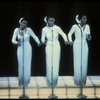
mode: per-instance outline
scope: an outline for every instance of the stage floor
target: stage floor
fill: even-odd
[[[77,99],[77,95],[79,94],[80,90],[80,88],[75,86],[73,78],[73,76],[59,76],[58,84],[57,85],[54,89],[54,92],[57,97],[58,95],[58,98],[66,99],[75,98]],[[28,97],[30,98],[37,99],[46,98],[44,99],[48,98],[48,97],[52,92],[51,88],[47,86],[46,79],[46,77],[41,77],[37,76],[39,77],[31,77],[31,81],[28,88],[26,88],[26,95],[30,96]],[[23,94],[23,90],[18,85],[18,78],[16,77],[0,77],[0,98],[8,98],[6,99],[18,98]],[[83,90],[83,94],[87,96],[87,98],[100,98],[100,76],[88,76],[87,79],[86,85]]]

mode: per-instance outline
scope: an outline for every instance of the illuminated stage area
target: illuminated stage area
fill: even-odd
[[[59,78],[57,87],[55,87],[54,92],[57,97],[58,95],[58,98],[62,98],[66,99],[71,98],[76,98],[77,100],[77,95],[78,95],[80,90],[79,88],[75,86],[73,79],[73,77],[71,76],[60,76]],[[48,98],[48,95],[49,97],[52,91],[51,88],[47,86],[46,79],[45,77],[31,77],[31,81],[28,88],[26,90],[26,95],[30,97],[28,98],[32,98],[35,99],[33,98],[39,99],[44,98]],[[18,78],[16,77],[1,77],[0,80],[0,98],[7,98],[9,99],[14,98],[18,98],[23,94],[23,90],[18,85]],[[88,76],[86,85],[83,90],[83,94],[87,96],[87,98],[100,98],[100,76]]]

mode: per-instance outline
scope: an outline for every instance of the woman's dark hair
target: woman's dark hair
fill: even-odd
[[[50,18],[52,18],[56,19],[52,16],[47,16],[47,23]]]
[[[86,14],[81,14],[83,15],[79,15],[79,20],[81,20],[83,16],[86,16]]]

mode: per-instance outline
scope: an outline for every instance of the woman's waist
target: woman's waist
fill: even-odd
[[[50,44],[59,44],[59,41],[55,41],[51,42],[53,41],[49,41],[48,40],[47,45]]]
[[[73,41],[78,41],[76,42],[81,41],[85,41],[86,43],[87,39],[86,38],[82,39],[84,38],[77,38]]]
[[[60,45],[59,41],[55,41],[51,42],[53,41],[48,41],[46,44],[46,46],[50,46],[55,45],[56,46],[60,46]]]
[[[26,41],[25,42],[21,42],[18,46],[21,46],[30,45],[30,42]]]

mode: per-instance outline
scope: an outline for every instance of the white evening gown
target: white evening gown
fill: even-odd
[[[19,32],[19,28],[16,28],[14,31],[14,33],[12,39],[12,43],[14,44],[18,44],[18,40],[17,42],[16,39],[16,38],[21,39],[21,45],[20,46],[18,45],[17,52],[18,66],[18,74],[19,82],[19,86],[26,85],[24,86],[28,86],[28,85],[30,81],[31,72],[31,68],[32,54],[32,48],[29,41],[30,41],[30,35],[37,43],[38,45],[40,42],[38,38],[34,33],[31,28],[25,28],[27,29],[23,30],[24,34],[24,36],[20,35]],[[26,83],[23,83],[24,82]]]
[[[76,24],[74,25],[73,25],[68,35],[69,40],[71,43],[72,39],[72,35],[74,32],[75,36],[75,39],[73,45],[73,56],[74,60],[73,58],[74,62],[74,80],[75,84],[79,86],[80,84],[81,86],[81,82],[84,86],[86,84],[87,72],[88,57],[88,49],[87,38],[86,38],[89,33],[90,35],[90,30],[89,25],[86,24],[84,27],[81,27],[79,23],[78,25]],[[82,80],[81,78],[82,76]]]
[[[42,35],[41,39],[42,43],[45,43],[46,40],[45,54],[46,52],[46,73],[47,83],[50,87],[52,84],[52,82],[55,87],[57,84],[59,73],[59,69],[60,57],[61,49],[60,44],[58,40],[59,35],[61,35],[63,37],[64,41],[67,41],[67,38],[65,34],[61,29],[59,26],[53,25],[55,26],[51,27],[45,26],[42,30]],[[53,78],[53,83],[52,81]]]

